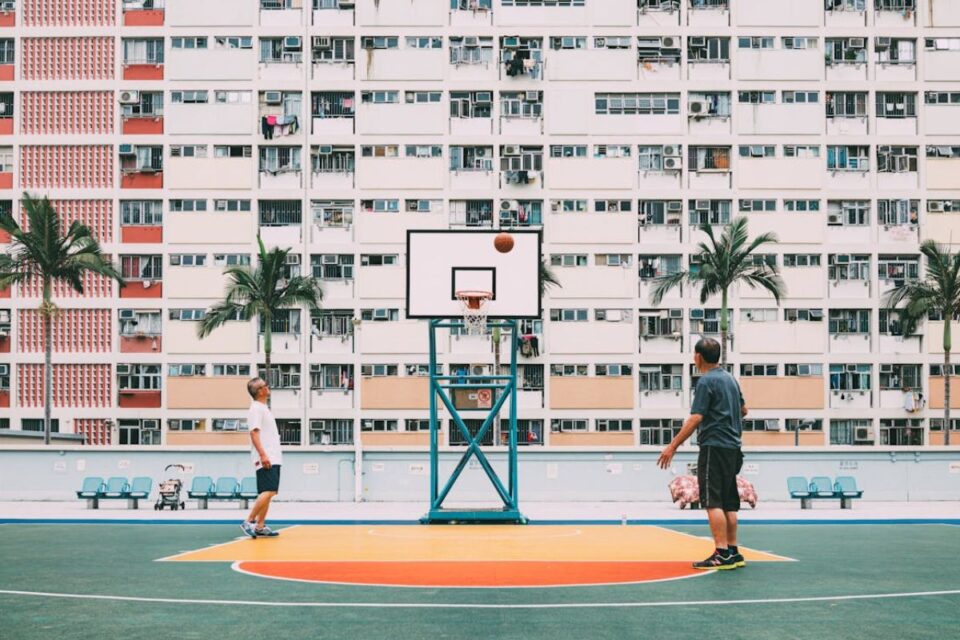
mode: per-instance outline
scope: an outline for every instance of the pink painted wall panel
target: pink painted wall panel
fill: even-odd
[[[93,236],[99,243],[109,243],[113,241],[113,208],[111,200],[51,200],[52,205],[60,215],[66,226],[76,220],[84,224],[90,229]],[[29,229],[29,223],[26,214],[21,210],[19,218],[23,229]]]
[[[114,80],[115,61],[114,48],[114,37],[73,37],[21,38],[21,80]]]
[[[87,273],[82,280],[84,294],[78,293],[69,285],[61,281],[56,281],[52,287],[52,295],[54,299],[73,298],[113,298],[113,281],[101,276]],[[19,296],[23,298],[33,298],[39,300],[42,296],[42,284],[38,278],[19,287]]]
[[[110,134],[114,132],[115,103],[113,91],[38,91],[21,93],[21,133],[29,135],[91,134]]]
[[[112,188],[114,181],[114,155],[112,145],[58,145],[40,146],[26,145],[21,147],[20,162],[20,187],[27,189],[87,189]]]
[[[24,26],[107,26],[114,25],[116,21],[116,4],[114,0],[18,0],[18,7],[22,16],[21,20]]]
[[[53,364],[53,406],[82,408],[111,407],[111,367],[107,364]],[[43,364],[20,364],[17,368],[18,407],[43,407]]]
[[[52,321],[52,348],[55,353],[103,353],[112,351],[112,330],[110,309],[65,309],[61,308]],[[26,353],[39,353],[44,351],[44,336],[43,321],[38,309],[20,309],[19,316],[18,351]]]
[[[75,432],[84,436],[84,444],[95,446],[109,446],[112,442],[112,430],[108,427],[105,419],[98,419],[76,418],[74,421]]]

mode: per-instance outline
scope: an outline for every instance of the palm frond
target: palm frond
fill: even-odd
[[[659,305],[667,294],[672,290],[678,287],[684,282],[690,280],[690,274],[685,271],[680,271],[676,273],[659,277],[654,279],[650,298],[653,305]]]

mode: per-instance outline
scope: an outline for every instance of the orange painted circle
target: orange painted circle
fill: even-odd
[[[650,582],[683,578],[709,573],[693,569],[690,562],[667,561],[619,562],[554,562],[532,561],[436,562],[380,562],[245,561],[236,563],[235,568],[242,572],[263,577],[309,582],[350,584],[372,586],[421,587],[550,587]]]

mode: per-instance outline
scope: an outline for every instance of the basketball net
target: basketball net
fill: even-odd
[[[456,296],[460,304],[464,322],[464,327],[469,335],[480,335],[484,333],[486,328],[487,310],[487,303],[492,297],[492,293],[487,291],[457,291]]]

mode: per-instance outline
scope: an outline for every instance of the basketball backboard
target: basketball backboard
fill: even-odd
[[[509,232],[514,240],[513,250],[502,254],[494,247],[494,239],[501,231],[495,230],[407,230],[406,288],[406,314],[408,318],[456,318],[463,314],[455,292],[463,290],[490,291],[493,295],[487,306],[489,319],[524,319],[540,317],[539,273],[541,260],[541,234],[539,230],[522,230]]]

